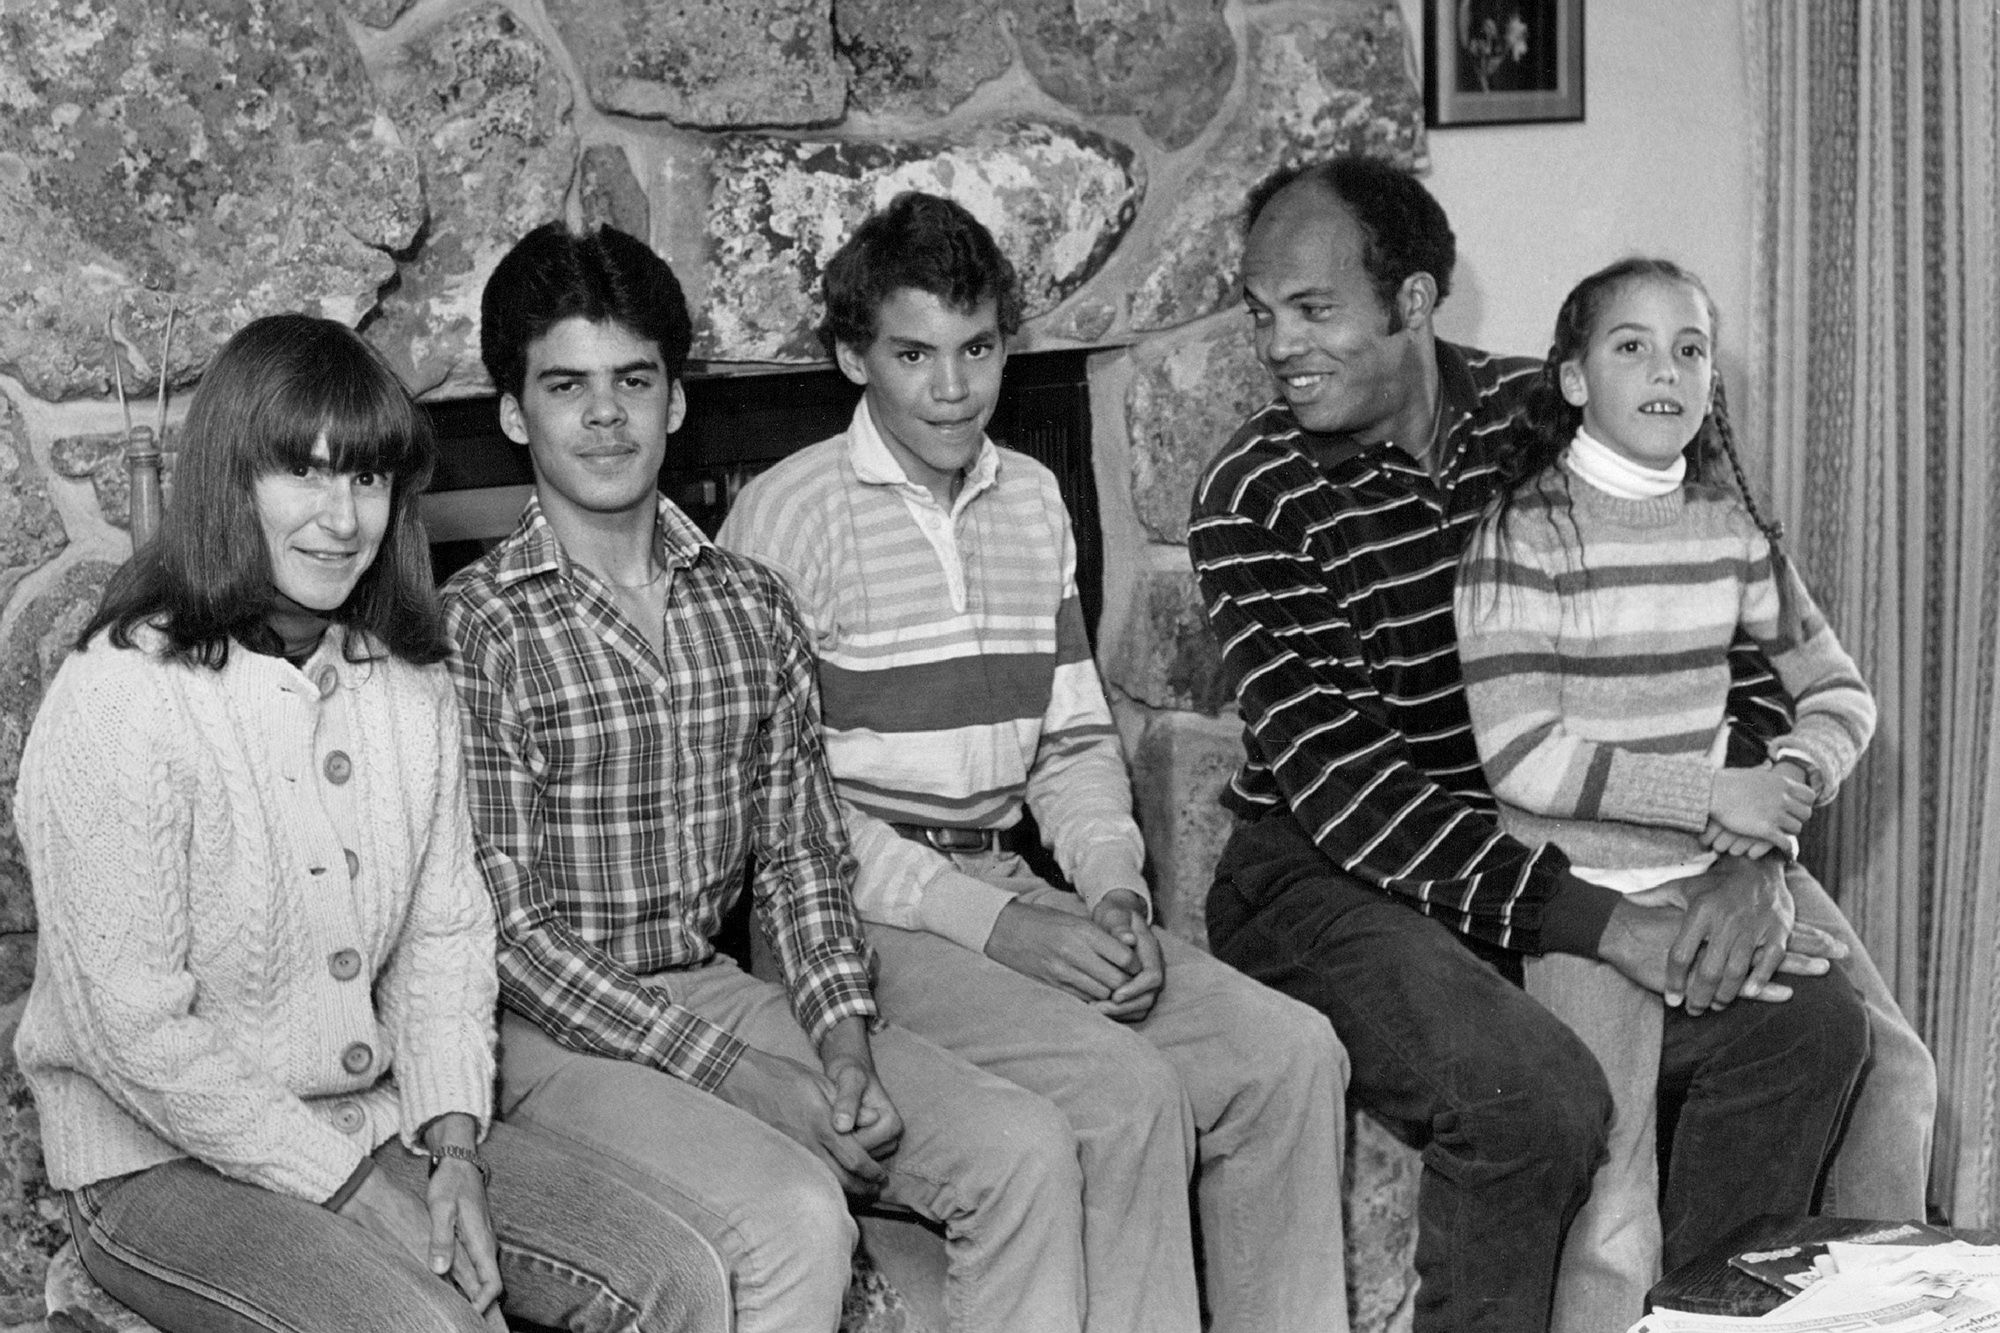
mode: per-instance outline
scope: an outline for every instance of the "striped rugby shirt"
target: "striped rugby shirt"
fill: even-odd
[[[746,858],[755,860],[754,903],[802,1027],[814,1041],[842,1018],[875,1015],[869,951],[849,895],[851,869],[821,745],[809,644],[781,582],[761,567],[717,548],[664,497],[658,507],[659,558],[669,577],[662,663],[593,572],[570,560],[532,495],[512,536],[447,582],[444,599],[464,728],[468,786],[478,859],[497,910],[502,1001],[570,1048],[646,1064],[713,1091],[744,1049],[727,1031],[673,1001],[671,972],[708,962],[722,918],[743,886]]]
[[[1820,803],[1831,800],[1872,736],[1877,711],[1864,681],[1788,561],[1784,597],[1769,543],[1732,489],[1693,481],[1659,497],[1619,498],[1560,465],[1518,490],[1502,534],[1491,521],[1478,525],[1462,569],[1456,601],[1459,650],[1476,737],[1506,830],[1526,842],[1555,841],[1579,865],[1606,868],[1669,866],[1698,856],[1712,806],[1715,744],[1723,728],[1729,646],[1740,629],[1758,643],[1798,707],[1795,728],[1770,742],[1773,754],[1797,757],[1814,777]]]
[[[862,399],[848,431],[794,454],[751,481],[734,504],[717,539],[785,573],[819,655],[827,750],[859,868],[854,899],[867,920],[936,933],[979,950],[1011,894],[957,872],[948,857],[895,833],[890,822],[983,829],[1008,829],[1029,806],[1064,872],[1089,904],[1122,887],[1149,901],[1141,870],[1144,846],[1131,813],[1130,782],[1088,644],[1075,583],[1074,539],[1053,475],[1037,461],[985,441],[950,509],[906,476],[878,432]]]
[[[1459,554],[1494,490],[1493,450],[1518,415],[1539,361],[1494,355],[1437,341],[1444,451],[1439,481],[1393,443],[1359,446],[1304,431],[1281,400],[1255,413],[1211,462],[1195,491],[1189,536],[1190,556],[1245,724],[1246,757],[1223,799],[1230,809],[1252,819],[1285,805],[1332,862],[1471,938],[1530,954],[1556,950],[1591,956],[1618,895],[1570,876],[1566,857],[1551,845],[1527,847],[1499,831],[1470,726],[1453,633],[1452,599]],[[1746,639],[1732,649],[1731,714],[1739,729],[1759,739],[1790,728],[1790,713],[1774,678]]]

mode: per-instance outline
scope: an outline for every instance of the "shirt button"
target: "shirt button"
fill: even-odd
[[[344,751],[335,750],[327,755],[323,767],[324,776],[336,786],[347,782],[352,772],[352,761]]]
[[[365,1126],[365,1117],[360,1105],[351,1101],[341,1101],[335,1107],[333,1113],[333,1124],[339,1131],[351,1134],[359,1132]]]
[[[329,971],[336,980],[343,981],[351,980],[358,976],[361,969],[361,956],[357,950],[350,948],[343,948],[332,953],[329,958]]]
[[[341,1057],[341,1062],[344,1069],[351,1074],[359,1075],[369,1069],[374,1059],[372,1048],[367,1043],[357,1042],[345,1049]]]
[[[323,665],[315,674],[314,681],[322,698],[330,697],[338,687],[338,675],[334,667],[330,665]]]
[[[350,878],[358,877],[361,866],[360,860],[357,853],[351,849],[342,849],[348,874]]]

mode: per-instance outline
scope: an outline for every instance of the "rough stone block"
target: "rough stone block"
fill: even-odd
[[[1231,703],[1231,690],[1222,673],[1219,649],[1208,625],[1192,570],[1184,566],[1171,571],[1149,570],[1140,572],[1126,621],[1103,665],[1107,680],[1129,696],[1154,708],[1182,710],[1214,715]]]
[[[835,8],[835,47],[850,67],[849,102],[851,109],[866,112],[917,112],[943,116],[956,107],[981,85],[1007,71],[1014,58],[998,9],[986,0],[842,0]]]
[[[1149,347],[1134,354],[1134,370],[1125,405],[1127,437],[1131,447],[1134,505],[1141,522],[1158,540],[1184,544],[1193,491],[1208,462],[1229,439],[1248,414],[1274,396],[1271,378],[1255,359],[1246,327],[1231,325],[1160,352]]]
[[[1233,825],[1233,817],[1219,804],[1219,796],[1242,759],[1241,727],[1232,720],[1169,712],[1149,718],[1132,759],[1135,811],[1147,845],[1149,877],[1159,918],[1173,933],[1206,949],[1205,903],[1214,868]]]
[[[344,9],[365,24],[377,28],[388,28],[405,12],[415,4],[416,0],[340,0]]]
[[[1217,311],[1232,299],[1242,248],[1241,213],[1249,190],[1260,178],[1280,167],[1346,152],[1364,152],[1415,167],[1424,155],[1421,95],[1406,65],[1406,39],[1397,7],[1373,0],[1318,0],[1314,3],[1262,7],[1248,23],[1247,89],[1233,120],[1182,186],[1176,189],[1150,268],[1134,283],[1128,308],[1135,329],[1165,329]]]
[[[68,543],[67,534],[48,492],[46,480],[31,454],[24,421],[4,395],[0,395],[0,607],[23,578],[56,557]]]
[[[834,57],[831,0],[678,0],[670,5],[655,0],[547,0],[547,11],[582,70],[591,101],[606,112],[667,119],[684,126],[718,129],[756,125],[825,124],[841,118],[846,92],[845,73]]]
[[[824,266],[862,218],[906,189],[951,196],[984,222],[1019,269],[1027,315],[1051,309],[1095,273],[1129,227],[1145,187],[1127,148],[1088,130],[1036,122],[1000,122],[955,140],[872,143],[733,137],[714,148],[708,237],[711,253],[707,301],[697,320],[695,356],[726,360],[811,361],[825,356],[812,330],[817,318],[817,286]]]
[[[463,395],[488,388],[476,345],[479,296],[494,265],[521,235],[536,225],[561,217],[578,156],[570,83],[537,38],[504,8],[485,6],[466,11],[398,48],[380,72],[381,89],[395,122],[418,149],[430,208],[422,248],[399,267],[400,283],[381,303],[381,316],[366,334],[395,364],[413,391]]]
[[[117,311],[126,338],[127,390],[141,393],[164,372],[154,359],[170,304],[180,310],[170,376],[181,380],[196,371],[234,329],[257,314],[300,308],[353,322],[395,272],[387,252],[408,247],[424,215],[416,159],[384,118],[342,16],[325,0],[218,0],[171,6],[102,0],[0,7],[0,252],[0,364],[45,400],[109,392],[106,317]]]
[[[1368,1112],[1350,1111],[1344,1215],[1350,1322],[1356,1333],[1410,1333],[1416,1287],[1414,1264],[1417,1224],[1417,1199],[1422,1165],[1420,1155]]]
[[[1023,59],[1038,83],[1054,97],[1086,113],[1135,115],[1146,132],[1168,149],[1180,149],[1199,135],[1223,102],[1234,76],[1237,46],[1223,19],[1222,0],[1034,0],[1009,0]]]
[[[12,805],[23,745],[46,686],[97,604],[114,567],[98,560],[77,564],[23,609],[0,644],[0,932],[32,931],[35,924],[32,894],[13,820]]]
[[[43,1311],[43,1284],[49,1256],[67,1235],[59,1196],[49,1187],[42,1161],[37,1112],[14,1058],[13,1041],[21,1005],[17,1003],[0,1010],[0,1326],[39,1318]]]

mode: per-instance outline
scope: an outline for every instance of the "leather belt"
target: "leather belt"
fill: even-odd
[[[1003,846],[1003,834],[1002,830],[920,825],[897,823],[891,826],[905,838],[926,843],[937,850],[954,853],[967,852],[999,852]]]

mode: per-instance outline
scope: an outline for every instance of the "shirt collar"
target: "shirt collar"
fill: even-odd
[[[901,464],[890,451],[872,418],[865,393],[857,402],[848,432],[849,455],[857,477],[864,484],[894,486],[912,489],[928,498],[928,489],[910,479]],[[999,463],[998,450],[990,438],[984,436],[953,508],[961,508],[975,495],[992,485],[996,479]]]
[[[531,490],[520,519],[495,568],[495,576],[503,587],[538,575],[554,573],[567,578],[573,563],[543,512],[538,493]],[[657,497],[655,535],[658,557],[664,566],[677,569],[690,568],[714,547],[701,529],[664,495]]]

